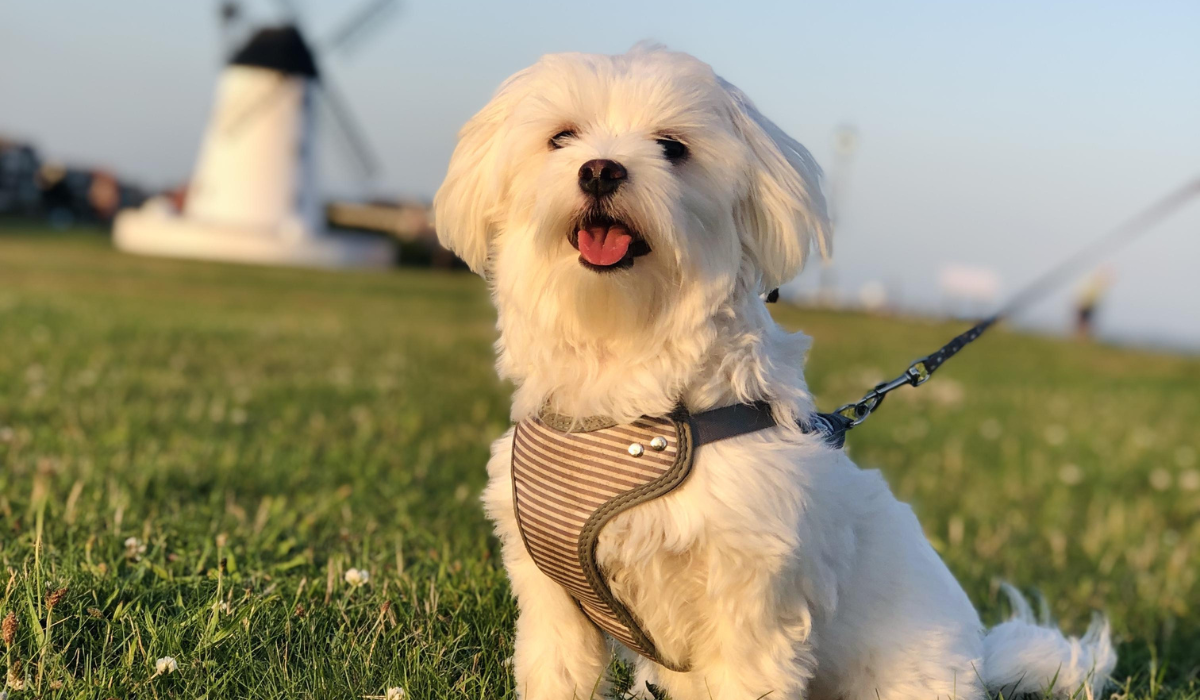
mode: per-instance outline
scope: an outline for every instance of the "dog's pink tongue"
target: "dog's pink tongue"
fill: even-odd
[[[578,247],[583,258],[589,263],[599,266],[612,266],[624,258],[632,241],[632,237],[624,226],[618,225],[611,226],[592,226],[578,230]]]

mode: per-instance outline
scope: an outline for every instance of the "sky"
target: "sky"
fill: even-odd
[[[930,310],[946,307],[937,276],[948,264],[984,268],[996,273],[1003,296],[1200,172],[1200,4],[1192,0],[1132,2],[722,2],[718,1],[492,2],[408,0],[350,49],[324,58],[327,69],[351,102],[384,168],[374,193],[430,198],[443,177],[458,128],[485,103],[500,81],[548,51],[619,53],[646,38],[695,54],[752,97],[760,108],[844,181],[831,277],[844,297],[856,297],[865,284],[882,283],[907,306]],[[215,2],[149,0],[0,2],[0,134],[33,140],[48,157],[106,166],[151,186],[186,181],[196,155],[223,56]],[[1109,261],[1114,282],[1099,313],[1099,333],[1118,342],[1200,348],[1200,200]],[[310,35],[324,37],[359,4],[329,0],[297,0]],[[1023,325],[1057,331],[1069,325],[1073,285],[1019,318]],[[330,188],[349,192],[361,187],[330,142],[321,151]],[[858,132],[857,151],[835,169],[834,134],[845,123]],[[264,23],[280,19],[276,2],[244,2],[249,20]],[[811,289],[820,272],[814,264],[799,284]]]

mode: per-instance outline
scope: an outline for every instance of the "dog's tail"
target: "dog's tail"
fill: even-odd
[[[1028,693],[1058,697],[1085,697],[1089,700],[1096,700],[1107,683],[1116,663],[1116,653],[1111,642],[1109,623],[1098,615],[1082,638],[1067,637],[1049,621],[1048,610],[1043,606],[1040,625],[1027,601],[1013,586],[1006,583],[1001,585],[1013,608],[1013,617],[988,631],[984,639],[984,653],[982,679],[989,692],[1007,697]]]

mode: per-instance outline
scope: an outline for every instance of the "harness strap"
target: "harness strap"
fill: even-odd
[[[767,402],[756,402],[751,404],[735,404],[691,415],[690,419],[696,444],[701,445],[719,441],[773,427],[777,424]],[[839,414],[814,414],[799,424],[802,431],[808,434],[819,433],[830,446],[839,449],[844,446],[846,432],[851,426],[852,420]]]
[[[773,427],[776,423],[769,409],[762,402],[752,404],[735,404],[691,415],[690,420],[693,427],[693,434],[698,445],[707,444]]]

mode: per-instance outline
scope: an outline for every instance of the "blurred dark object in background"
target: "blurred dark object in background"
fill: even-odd
[[[1095,331],[1097,310],[1103,301],[1114,280],[1114,273],[1110,267],[1104,267],[1094,273],[1086,280],[1077,293],[1075,304],[1075,336],[1079,339],[1091,339],[1094,335]]]
[[[41,163],[37,150],[31,145],[0,138],[0,214],[13,214],[27,216],[34,216],[41,207],[41,192],[35,180]]]
[[[85,167],[71,167],[42,161],[34,145],[0,137],[0,216],[42,219],[59,229],[78,224],[105,224],[110,222],[120,208],[140,205],[148,196],[141,187],[123,181],[107,170]]]

